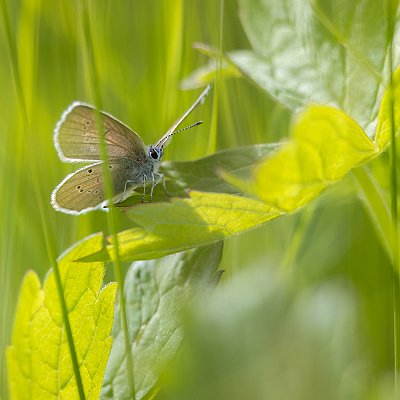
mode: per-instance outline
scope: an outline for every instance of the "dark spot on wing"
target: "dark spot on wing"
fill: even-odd
[[[94,171],[92,169],[88,169],[88,173],[92,173]]]

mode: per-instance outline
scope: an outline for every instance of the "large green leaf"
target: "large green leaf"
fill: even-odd
[[[244,197],[226,194],[207,193],[192,191],[189,199],[174,199],[169,203],[158,203],[144,204],[132,208],[126,215],[140,226],[118,233],[120,258],[125,261],[153,259],[198,246],[214,243],[231,236],[253,228],[281,215],[281,213],[262,202]],[[105,249],[82,259],[85,261],[106,260],[113,259],[115,250],[112,242]]]
[[[40,281],[34,272],[29,272],[25,277],[21,290],[11,344],[7,350],[7,360],[11,399],[77,399],[79,396],[70,354],[60,303],[53,272],[50,271],[41,289]],[[103,235],[95,235],[77,245],[59,259],[59,267],[66,304],[85,394],[87,399],[98,399],[107,361],[112,343],[111,332],[113,317],[116,284],[110,284],[101,290],[104,273],[104,263],[82,263],[73,261],[102,248]]]
[[[224,59],[224,65],[234,64],[242,74],[290,110],[296,111],[311,103],[336,105],[358,122],[371,138],[375,128],[375,121],[383,89],[384,73],[386,69],[387,45],[386,29],[388,24],[385,1],[363,0],[355,2],[344,0],[333,1],[317,0],[239,0],[241,20],[253,50],[238,50],[229,52]],[[212,67],[216,68],[215,62],[211,61],[207,68],[207,77],[202,70],[195,71],[187,81],[187,87],[213,80]],[[206,45],[200,48],[212,58],[218,57],[217,52],[210,50]],[[235,76],[222,69],[221,73],[223,77]]]
[[[288,212],[296,209],[306,204],[328,186],[339,180],[353,168],[370,159],[377,156],[380,152],[378,147],[371,141],[358,124],[343,112],[332,107],[314,105],[309,107],[301,114],[293,125],[292,132],[293,141],[283,146],[254,170],[252,179],[248,181],[226,174],[228,180],[246,192],[250,192],[271,206]]]
[[[182,332],[180,318],[182,308],[189,302],[198,291],[208,290],[215,285],[216,270],[220,262],[222,253],[222,242],[213,245],[199,248],[154,261],[146,261],[133,263],[128,271],[125,283],[126,303],[126,311],[128,320],[130,340],[134,361],[134,369],[136,392],[136,399],[143,399],[157,390],[159,368],[174,356],[182,340]],[[131,398],[126,375],[126,362],[123,336],[120,330],[119,312],[115,312],[114,342],[108,363],[102,391],[101,399],[114,399],[118,400]]]

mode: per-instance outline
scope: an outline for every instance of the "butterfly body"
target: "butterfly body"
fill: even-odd
[[[211,88],[208,86],[192,106],[167,132],[155,145],[146,146],[140,137],[127,126],[109,114],[98,110],[87,104],[75,102],[65,111],[55,130],[54,140],[55,146],[62,161],[69,162],[95,162],[67,176],[54,190],[51,197],[51,203],[56,210],[71,214],[80,214],[103,206],[106,202],[106,198],[100,135],[104,135],[113,195],[113,201],[118,202],[124,199],[129,190],[142,186],[143,190],[142,202],[144,200],[146,181],[151,182],[150,195],[151,200],[154,187],[162,180],[165,188],[165,183],[162,175],[158,173],[159,164],[163,156],[163,150],[173,134],[177,133],[176,128],[191,111],[201,102]],[[190,127],[202,123],[200,121]]]

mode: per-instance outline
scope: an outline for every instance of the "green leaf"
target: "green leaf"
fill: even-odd
[[[275,98],[294,111],[310,103],[335,104],[353,118],[365,129],[372,123],[376,116],[381,73],[384,69],[387,45],[386,36],[385,2],[378,2],[374,0],[363,0],[355,2],[340,0],[333,3],[320,0],[307,1],[299,0],[284,0],[279,2],[272,0],[239,0],[241,19],[254,51],[254,56],[248,53],[238,54],[232,60],[251,76]]]
[[[379,154],[379,149],[368,137],[357,123],[341,111],[332,107],[313,105],[300,114],[294,124],[292,130],[293,141],[283,146],[254,170],[253,176],[250,181],[245,181],[228,173],[224,175],[229,182],[236,185],[241,189],[254,195],[274,208],[289,212],[305,205],[330,185],[339,180],[353,168]]]
[[[211,155],[194,161],[182,162],[163,162],[161,170],[168,181],[168,190],[175,195],[183,195],[188,189],[206,192],[240,194],[237,188],[230,185],[220,177],[219,171],[223,170],[228,171],[244,179],[249,178],[254,167],[268,156],[275,153],[281,144],[274,143],[270,144],[261,144],[220,151]]]
[[[243,197],[226,194],[207,193],[192,191],[189,199],[174,199],[169,203],[155,203],[143,204],[133,208],[127,214],[138,227],[123,231],[118,234],[119,248],[119,255],[123,261],[142,260],[147,260],[160,257],[199,246],[214,243],[239,233],[256,227],[282,214],[281,213],[259,201]],[[83,257],[82,261],[110,260],[114,258],[115,249],[112,243],[104,249],[87,257]]]
[[[217,243],[211,246],[202,247],[154,261],[146,261],[133,263],[128,271],[125,283],[126,305],[130,338],[134,360],[136,399],[146,398],[158,390],[157,380],[160,368],[174,356],[182,340],[182,333],[180,317],[182,308],[190,302],[195,294],[200,291],[208,290],[215,285],[214,277],[222,256],[222,243]],[[115,312],[114,334],[114,342],[107,367],[101,395],[101,399],[129,399],[129,390],[126,377],[126,363],[123,338],[120,329],[119,312]]]
[[[11,399],[75,399],[79,397],[70,355],[60,303],[52,270],[46,278],[42,289],[37,275],[33,272],[28,272],[22,284],[11,344],[7,350],[7,360]],[[106,365],[112,342],[111,333],[116,285],[110,284],[101,290],[104,272],[104,263],[83,263],[73,261],[102,248],[103,235],[95,235],[81,242],[62,256],[59,260],[59,266],[66,304],[84,389],[87,399],[98,399]]]

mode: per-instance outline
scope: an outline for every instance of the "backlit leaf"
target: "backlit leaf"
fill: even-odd
[[[379,154],[379,149],[368,137],[355,121],[348,117],[344,112],[332,107],[314,105],[309,107],[298,117],[293,126],[292,133],[293,141],[283,146],[254,170],[253,178],[249,181],[244,181],[229,174],[225,175],[226,179],[246,192],[252,193],[272,207],[290,212],[306,204],[328,186],[339,180],[353,168]]]
[[[63,317],[53,271],[46,278],[42,287],[35,272],[28,272],[22,285],[11,344],[7,350],[7,360],[11,399],[75,399],[79,398]],[[101,290],[104,273],[104,263],[82,263],[73,261],[102,248],[103,235],[95,235],[81,242],[62,256],[59,260],[59,266],[66,304],[85,394],[87,399],[98,399],[106,365],[112,343],[111,332],[113,317],[116,284],[110,284]]]
[[[231,236],[256,227],[282,214],[262,202],[244,197],[225,194],[207,193],[192,191],[189,199],[174,199],[169,203],[158,203],[144,204],[132,208],[127,214],[138,226],[134,228],[120,232],[118,235],[120,256],[123,261],[153,259],[195,247],[217,242]],[[82,258],[82,261],[113,260],[115,249],[112,243],[104,249],[92,255]]]

